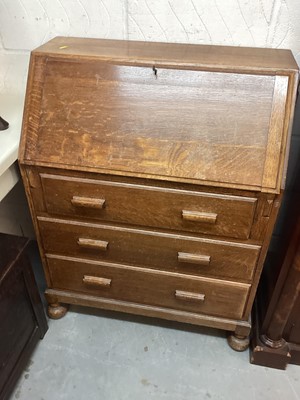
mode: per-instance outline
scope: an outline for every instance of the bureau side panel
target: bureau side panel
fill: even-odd
[[[20,163],[20,168],[21,174],[30,211],[35,231],[40,254],[43,266],[48,287],[52,286],[49,272],[46,260],[44,254],[44,250],[38,225],[37,220],[37,212],[41,211],[44,207],[42,190],[41,192],[39,177],[31,167],[28,168]],[[35,202],[33,202],[32,193],[33,191],[35,198]]]
[[[281,203],[282,199],[282,192],[280,195],[276,195],[272,205],[264,239],[257,265],[247,303],[245,310],[243,319],[247,320],[249,317],[255,296],[260,277],[266,256],[270,243],[272,235]]]

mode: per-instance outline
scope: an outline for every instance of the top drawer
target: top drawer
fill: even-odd
[[[105,221],[186,231],[237,238],[248,239],[253,219],[256,203],[255,198],[208,193],[125,183],[52,175],[42,173],[41,178],[47,212],[51,214],[66,215],[84,217]]]

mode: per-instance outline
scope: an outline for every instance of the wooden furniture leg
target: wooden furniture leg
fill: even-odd
[[[249,346],[250,341],[249,336],[250,335],[239,335],[235,333],[229,333],[227,337],[227,340],[229,345],[233,350],[241,352],[241,351],[245,351]]]
[[[49,318],[54,319],[59,319],[65,316],[66,313],[68,309],[68,307],[59,303],[52,303],[48,305],[48,309],[47,311]]]

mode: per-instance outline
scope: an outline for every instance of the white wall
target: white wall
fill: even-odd
[[[57,35],[129,39],[134,40],[164,41],[251,46],[291,48],[300,62],[300,0],[114,0],[0,0],[0,52],[23,51],[28,51]]]
[[[300,0],[130,0],[0,0],[0,60],[5,54],[26,53],[57,35],[155,41],[181,42],[279,48],[291,48],[300,65]],[[28,221],[24,196],[19,188],[16,192],[18,199],[18,204],[12,200],[16,195],[12,193],[0,207],[0,230],[16,233],[22,230],[30,233],[31,227],[27,224],[24,229],[24,222]],[[292,139],[291,176],[300,149],[300,109]],[[5,66],[0,61],[0,89],[2,77],[6,75]],[[13,212],[17,207],[18,213]]]

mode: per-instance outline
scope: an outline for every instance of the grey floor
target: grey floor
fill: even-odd
[[[63,319],[49,322],[49,330],[44,339],[40,341],[14,391],[10,400],[149,400],[241,400],[300,400],[300,366],[289,365],[285,371],[250,365],[248,352],[238,353],[228,347],[224,332],[216,330],[121,314],[77,307],[72,307]],[[39,264],[35,254],[35,267]]]

